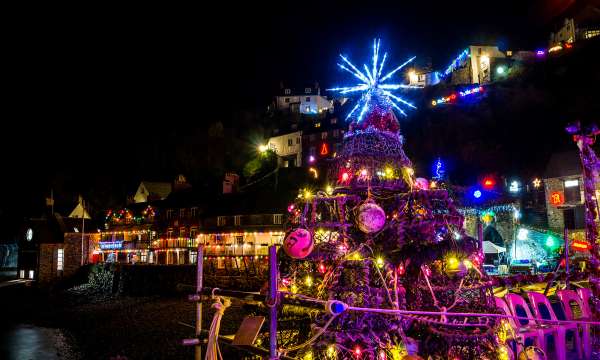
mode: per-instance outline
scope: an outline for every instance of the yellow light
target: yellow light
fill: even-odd
[[[314,178],[317,179],[318,179],[318,172],[316,168],[312,167],[310,167],[308,171],[312,173]]]
[[[333,187],[331,185],[327,185],[326,188],[326,193],[330,195],[332,195],[333,191]]]
[[[480,58],[481,62],[484,63],[489,63],[490,59],[489,56],[485,55],[482,55]]]
[[[430,184],[430,188],[432,188],[432,189],[437,187],[437,183],[435,181],[431,181]]]
[[[386,177],[390,178],[393,177],[394,172],[393,169],[394,168],[388,167],[385,168],[385,173]]]
[[[418,82],[418,77],[415,71],[414,70],[410,70],[408,74],[409,75],[409,79],[411,83],[415,83]]]
[[[450,269],[454,269],[458,268],[459,263],[456,257],[451,257],[447,259],[447,264]]]
[[[533,184],[534,188],[539,188],[541,185],[541,180],[538,178],[537,178],[533,180]]]
[[[413,176],[414,174],[414,169],[410,167],[406,167],[404,168],[406,172],[409,176]]]
[[[354,254],[353,252],[352,259],[355,260],[361,260],[361,257],[359,252],[355,252]]]
[[[471,261],[466,259],[466,260],[463,261],[464,264],[467,269],[471,269],[473,266],[472,262]]]
[[[262,341],[259,337],[256,341],[256,345],[259,346],[262,344]]]
[[[336,352],[335,347],[334,345],[329,345],[327,348],[327,354],[329,357],[333,357],[334,356]]]
[[[259,152],[263,153],[267,151],[268,150],[268,146],[266,145],[262,145],[261,143],[258,148]]]
[[[294,284],[293,284],[290,289],[292,293],[295,293],[293,294],[297,293],[298,289],[296,285]]]
[[[305,283],[307,287],[311,287],[313,283],[313,280],[311,276],[309,275],[307,275],[305,279]]]
[[[310,351],[306,353],[305,353],[303,357],[303,360],[312,360],[313,358],[312,352]]]
[[[376,261],[376,265],[380,268],[382,268],[384,265],[384,259],[381,257],[377,257]]]
[[[304,195],[303,195],[305,199],[310,199],[312,196],[312,194],[310,190],[304,190]]]

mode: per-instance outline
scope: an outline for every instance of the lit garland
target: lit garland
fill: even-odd
[[[482,93],[484,91],[484,87],[479,85],[474,87],[458,92],[458,96],[455,92],[446,97],[442,97],[437,99],[433,99],[431,102],[432,106],[436,106],[449,103],[454,103],[459,97],[462,98],[467,97],[471,95]]]
[[[469,56],[469,49],[467,48],[456,57],[450,64],[446,69],[443,74],[444,77],[447,76],[459,67],[464,60]]]

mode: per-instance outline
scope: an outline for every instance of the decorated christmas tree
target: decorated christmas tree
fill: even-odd
[[[495,330],[499,326],[493,318],[473,316],[465,317],[429,313],[485,313],[496,312],[490,281],[482,269],[482,251],[477,240],[466,235],[462,227],[463,219],[442,184],[434,184],[423,178],[416,178],[410,161],[404,152],[397,114],[405,116],[407,111],[415,108],[411,103],[392,93],[393,90],[410,89],[410,85],[389,83],[413,58],[382,76],[387,54],[379,55],[380,42],[376,40],[373,45],[372,67],[365,65],[362,72],[343,55],[339,67],[361,81],[358,85],[331,89],[343,94],[361,94],[345,119],[351,123],[329,174],[329,179],[336,184],[333,192],[318,191],[301,195],[295,204],[290,205],[290,226],[283,247],[288,256],[281,259],[281,286],[298,298],[315,299],[326,304],[330,311],[313,317],[312,331],[306,343],[290,349],[282,349],[284,353],[312,359],[401,359],[408,355],[446,359],[488,359],[505,357],[506,348],[498,344]]]

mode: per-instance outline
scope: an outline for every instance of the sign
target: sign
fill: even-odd
[[[121,249],[123,244],[123,241],[113,241],[109,242],[99,242],[100,249],[103,250],[110,250]]]
[[[550,196],[550,203],[555,206],[558,206],[564,204],[564,196],[563,192],[559,191],[554,191],[556,192],[552,192]]]

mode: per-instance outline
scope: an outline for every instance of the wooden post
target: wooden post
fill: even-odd
[[[564,230],[564,243],[565,248],[564,252],[565,260],[565,288],[569,290],[569,235],[568,237],[569,232],[567,227],[565,227]]]
[[[197,271],[196,292],[197,294],[201,293],[203,285],[203,245],[198,243],[197,260]],[[196,313],[195,336],[199,339],[201,335],[202,321],[202,302],[200,298],[196,303]],[[200,340],[195,347],[195,360],[202,360],[201,345]]]
[[[277,308],[278,286],[277,281],[278,277],[277,260],[277,249],[276,245],[271,245],[269,248],[269,297],[268,301],[269,311],[269,360],[277,360]]]
[[[484,238],[483,231],[483,224],[479,220],[477,225],[478,227],[478,237],[480,250],[481,256],[485,256],[483,245]]]

